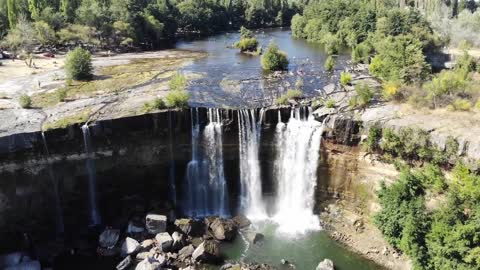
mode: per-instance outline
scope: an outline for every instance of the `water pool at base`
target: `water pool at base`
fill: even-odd
[[[281,269],[293,269],[286,267],[282,268],[281,261],[282,259],[286,260],[295,265],[295,269],[302,270],[314,270],[320,261],[326,258],[330,259],[334,262],[336,270],[379,270],[383,268],[372,262],[348,250],[328,236],[324,230],[312,231],[299,235],[286,235],[278,232],[278,225],[268,222],[261,224],[256,224],[257,230],[265,236],[263,240],[255,244],[249,244],[241,237],[237,237],[234,242],[222,245],[222,251],[228,260],[237,261],[242,261],[246,263],[266,263]],[[209,269],[220,269],[215,267]]]

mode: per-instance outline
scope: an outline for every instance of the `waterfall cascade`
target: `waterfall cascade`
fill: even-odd
[[[314,201],[314,195],[317,179],[317,170],[323,125],[313,119],[311,112],[304,109],[296,109],[291,111],[291,115],[287,124],[282,123],[279,114],[279,121],[276,127],[275,139],[276,143],[277,155],[275,163],[275,176],[278,182],[278,192],[276,206],[276,212],[274,219],[279,225],[281,231],[288,233],[299,233],[320,228],[318,218],[313,213]]]
[[[97,205],[96,177],[96,173],[95,162],[93,158],[93,154],[91,150],[91,141],[89,128],[87,124],[86,124],[81,127],[83,134],[85,148],[86,158],[86,167],[88,175],[89,182],[88,183],[88,187],[90,220],[90,225],[94,226],[101,224],[101,220]]]
[[[60,235],[64,233],[64,228],[63,213],[61,205],[61,201],[59,191],[58,182],[51,164],[49,160],[50,155],[46,138],[44,132],[41,133],[44,148],[45,152],[45,159],[47,163],[48,172],[51,182],[52,182],[53,192],[55,203],[55,215],[56,231],[58,235]]]
[[[201,217],[213,215],[225,216],[229,215],[228,196],[223,163],[223,132],[222,115],[218,109],[208,109],[208,116],[209,122],[203,131],[203,136],[201,136],[201,129],[199,121],[198,109],[192,109],[191,113],[192,125],[192,157],[187,166],[187,174],[186,178],[187,190],[187,197],[185,201],[184,211],[189,215],[195,217]]]
[[[263,118],[264,110],[260,109],[259,121],[256,120],[255,110],[246,110],[238,110],[239,140],[239,153],[240,175],[241,190],[240,207],[249,218],[254,219],[263,219],[267,217],[264,203],[262,199],[261,179],[261,175],[259,157],[259,152],[261,129],[261,125]]]

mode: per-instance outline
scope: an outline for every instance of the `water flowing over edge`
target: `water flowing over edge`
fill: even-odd
[[[300,234],[312,230],[317,230],[321,229],[318,217],[313,212],[313,208],[315,203],[314,196],[317,180],[317,169],[322,135],[324,124],[318,122],[314,119],[310,107],[306,112],[306,108],[298,108],[291,111],[290,118],[287,124],[282,123],[280,114],[278,123],[276,127],[275,136],[277,155],[275,163],[274,174],[277,180],[278,189],[275,214],[272,219],[279,224],[279,231],[288,234]]]
[[[264,109],[261,109],[259,113],[259,119],[257,122],[254,108],[252,109],[238,110],[239,147],[240,182],[241,184],[240,208],[250,219],[255,220],[263,219],[267,218],[267,215],[264,203],[262,197],[260,164],[259,159],[259,151],[261,131],[261,126],[263,119]]]

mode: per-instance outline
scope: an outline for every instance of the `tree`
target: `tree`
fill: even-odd
[[[285,52],[279,50],[278,46],[273,42],[271,42],[269,46],[266,50],[261,59],[261,64],[263,69],[268,71],[272,71],[287,70],[289,62],[288,61],[287,56]]]
[[[10,30],[4,41],[4,44],[17,55],[19,50],[25,52],[27,56],[31,59],[31,53],[33,49],[35,37],[36,37],[36,33],[31,24],[26,18],[26,17],[22,15],[19,18],[16,24],[15,28]],[[26,63],[29,67],[31,65],[31,61]]]
[[[298,14],[297,14],[293,16],[291,24],[292,36],[298,38],[305,38],[304,31],[305,27],[307,24],[308,20],[304,17]]]
[[[15,0],[7,0],[7,6],[8,18],[10,29],[14,29],[17,21],[17,16],[18,12]]]
[[[50,45],[56,43],[56,37],[55,32],[46,22],[42,21],[38,21],[34,23],[34,28],[36,32],[36,36],[38,41],[43,45]]]
[[[77,48],[69,52],[66,58],[65,64],[65,68],[67,76],[67,78],[75,80],[88,80],[92,78],[93,74],[92,75],[93,70],[91,58],[91,54],[87,50],[77,47]]]

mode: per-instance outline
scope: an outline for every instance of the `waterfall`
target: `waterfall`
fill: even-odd
[[[44,148],[45,152],[45,159],[47,163],[47,167],[50,179],[52,183],[53,192],[55,204],[55,217],[56,229],[57,235],[60,235],[64,233],[64,228],[63,213],[61,205],[61,201],[60,197],[59,192],[58,182],[51,164],[49,160],[50,155],[49,151],[48,146],[44,132],[42,130],[41,134]]]
[[[259,151],[261,128],[264,110],[260,110],[259,120],[256,122],[255,110],[239,110],[238,113],[239,135],[239,156],[240,170],[241,196],[240,200],[241,208],[250,219],[262,219],[266,217],[266,213],[265,206],[262,199],[261,180],[261,175],[259,159]]]
[[[279,114],[279,121],[276,127],[275,138],[277,153],[275,164],[275,170],[274,174],[278,182],[278,195],[276,205],[276,212],[274,219],[279,225],[281,231],[288,233],[302,233],[309,230],[320,229],[318,217],[313,214],[314,200],[314,195],[317,179],[317,170],[323,125],[315,120],[310,112],[308,113],[303,109],[292,109],[290,118],[287,124],[282,123]]]
[[[194,108],[191,112],[192,126],[192,155],[191,160],[187,166],[187,196],[184,209],[187,214],[193,217],[201,217],[213,215],[227,216],[229,214],[227,186],[224,174],[223,157],[223,143],[222,118],[219,110],[208,109],[208,115],[209,123],[205,128],[202,137],[200,128],[198,109]],[[200,146],[204,143],[204,149]]]
[[[101,220],[98,209],[97,204],[96,179],[96,173],[95,162],[93,158],[93,154],[91,150],[91,141],[89,128],[87,124],[86,124],[81,127],[83,134],[85,148],[86,158],[86,166],[88,177],[88,188],[90,220],[90,224],[94,226],[101,224]]]

